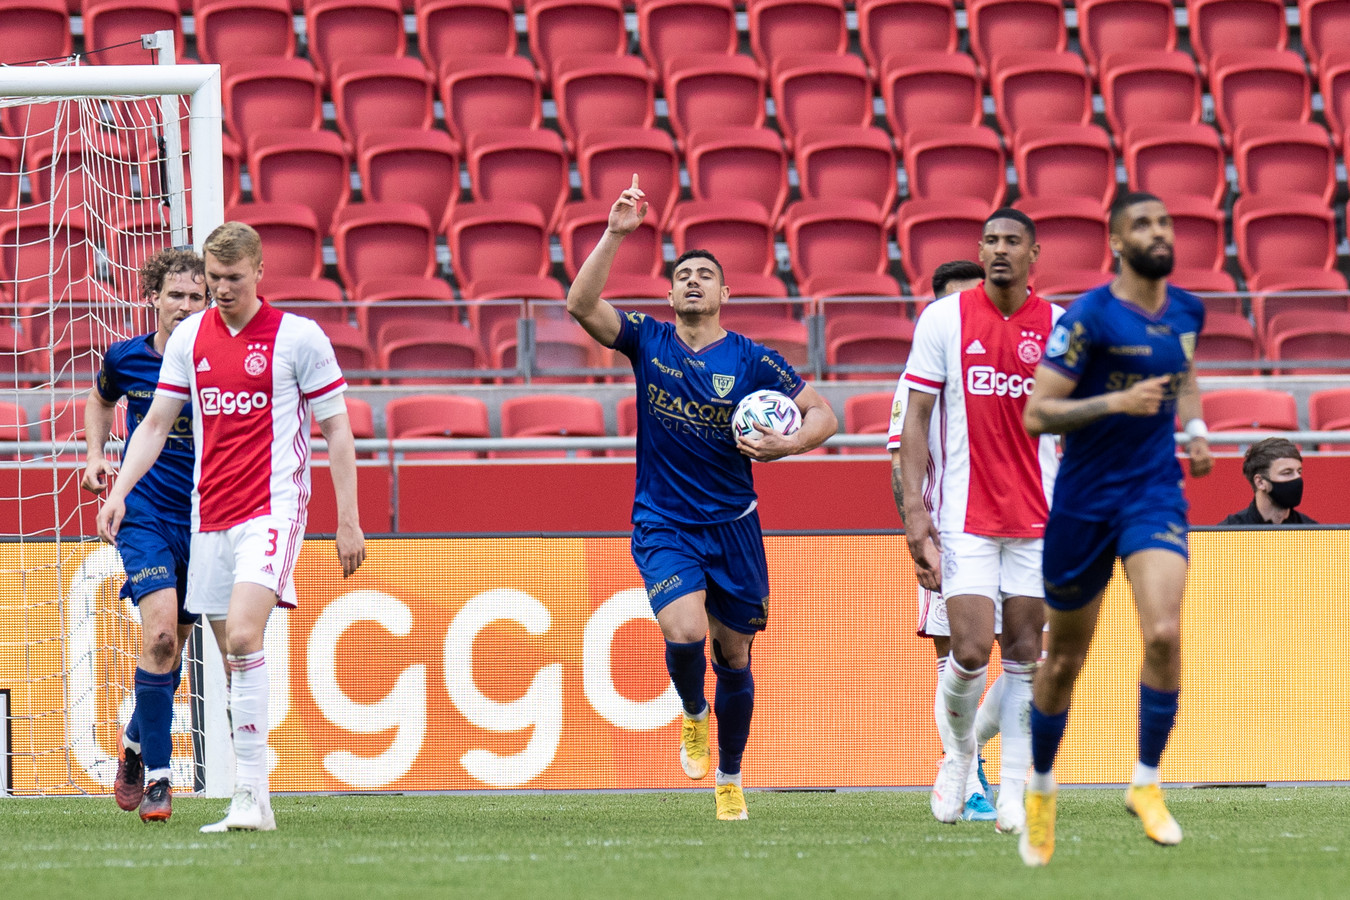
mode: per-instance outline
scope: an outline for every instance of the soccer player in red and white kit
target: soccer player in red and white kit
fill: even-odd
[[[344,577],[354,573],[366,557],[357,504],[354,442],[344,400],[346,385],[328,338],[312,320],[275,310],[256,293],[263,269],[260,237],[249,225],[231,221],[214,230],[204,244],[206,283],[216,305],[178,325],[166,346],[155,399],[128,446],[120,474],[97,518],[101,538],[113,542],[125,510],[124,498],[155,461],[185,400],[194,403],[195,465],[187,608],[207,617],[225,654],[230,675],[230,713],[236,759],[235,790],[226,818],[200,829],[204,832],[276,829],[268,788],[268,670],[263,648],[264,628],[275,605],[294,606],[291,574],[303,541],[310,490],[309,416],[311,411],[329,445],[329,462],[338,506],[337,549]]]
[[[940,685],[947,718],[945,757],[930,798],[936,819],[951,823],[961,819],[968,773],[977,752],[974,725],[995,634],[996,605],[1001,604],[1005,684],[999,716],[1003,738],[996,828],[1004,832],[1019,833],[1025,822],[1023,799],[1030,761],[1029,708],[1032,677],[1041,647],[1044,591],[1041,574],[1041,545],[1057,463],[1054,439],[1028,437],[1020,421],[1049,332],[1061,312],[1029,289],[1029,271],[1039,252],[1032,220],[1019,210],[1001,207],[985,221],[978,254],[987,277],[981,286],[934,302],[921,314],[903,379],[910,390],[901,447],[905,534],[922,583],[940,583],[950,622],[951,656]],[[936,525],[924,505],[922,486],[927,469],[931,420],[939,403],[942,428],[942,509]]]

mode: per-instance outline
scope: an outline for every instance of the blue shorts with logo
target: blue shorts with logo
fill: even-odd
[[[185,522],[168,520],[145,510],[130,511],[120,525],[117,537],[117,546],[127,577],[119,595],[138,605],[143,597],[160,590],[171,588],[176,590],[179,611],[177,620],[183,625],[198,621],[198,615],[186,611],[185,604],[191,527]]]
[[[752,635],[767,626],[769,582],[761,528],[757,511],[730,522],[702,526],[679,523],[639,522],[634,524],[631,541],[632,555],[646,586],[649,601],[655,614],[679,597],[699,591],[706,591],[706,610],[733,631]]]
[[[1043,564],[1046,603],[1054,609],[1069,611],[1082,608],[1104,590],[1111,577],[1116,557],[1124,559],[1142,550],[1163,548],[1188,558],[1188,525],[1185,499],[1178,493],[1174,499],[1161,502],[1153,496],[1128,506],[1109,519],[1085,518],[1051,508],[1044,535]]]

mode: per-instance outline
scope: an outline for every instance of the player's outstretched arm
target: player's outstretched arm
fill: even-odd
[[[338,522],[335,542],[344,578],[354,574],[365,559],[364,533],[360,527],[354,442],[349,418],[344,412],[319,421],[320,430],[328,444],[329,466],[337,504]]]
[[[97,520],[99,536],[108,543],[114,543],[125,509],[125,498],[158,458],[170,430],[185,402],[182,398],[157,393],[145,417],[137,427],[127,447],[120,473],[99,512]]]
[[[83,489],[97,495],[107,489],[110,478],[116,474],[116,467],[105,457],[104,448],[111,433],[117,403],[109,403],[96,388],[92,388],[86,402],[84,416],[84,431],[86,443],[86,464],[81,483]]]
[[[902,503],[901,512],[908,546],[916,567],[916,576],[921,586],[930,590],[940,590],[941,568],[940,560],[941,542],[937,529],[923,501],[923,480],[927,472],[929,437],[932,414],[937,398],[935,394],[911,389],[906,409],[900,449],[900,487],[896,501]]]
[[[637,229],[649,208],[635,174],[630,188],[623,191],[611,209],[607,228],[597,245],[580,267],[567,295],[567,310],[589,334],[606,347],[611,347],[618,337],[621,323],[616,309],[600,297],[623,238]]]
[[[828,402],[809,384],[805,384],[794,400],[802,417],[801,425],[797,431],[790,435],[783,435],[756,423],[755,427],[760,434],[756,441],[743,436],[737,438],[737,448],[743,454],[757,461],[768,462],[787,456],[808,452],[818,447],[837,431],[838,424],[836,415]]]

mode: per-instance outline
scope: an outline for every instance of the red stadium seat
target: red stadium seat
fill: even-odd
[[[1250,51],[1281,50],[1287,46],[1288,31],[1283,0],[1187,0],[1188,32],[1192,49],[1202,71],[1212,72],[1212,62],[1218,54],[1231,51],[1242,55]]]
[[[351,57],[376,57],[393,58],[406,56],[406,38],[401,0],[310,0],[305,5],[306,36],[309,55],[327,86],[331,85],[336,75],[335,65],[339,60]]]
[[[775,59],[772,70],[772,89],[778,126],[791,150],[799,133],[812,129],[870,126],[873,119],[871,82],[865,64],[857,56],[817,53],[786,54]]]
[[[713,253],[725,271],[770,276],[777,266],[774,251],[774,226],[767,213],[759,204],[749,200],[710,201],[695,200],[679,204],[671,215],[671,235],[677,257],[690,249],[703,249]]]
[[[637,4],[637,23],[641,53],[654,73],[663,73],[668,61],[677,56],[693,54],[710,54],[731,55],[737,52],[739,41],[733,0],[643,0]]]
[[[448,58],[440,71],[440,91],[447,130],[463,147],[471,134],[493,128],[538,128],[542,125],[541,87],[537,74],[530,61],[522,57],[487,55]]]
[[[586,134],[597,130],[628,127],[651,128],[655,123],[654,103],[655,83],[644,61],[640,57],[605,54],[569,55],[556,58],[552,75],[552,85],[559,127],[571,146],[576,147]]]
[[[1104,283],[1110,279],[1110,273],[1105,273],[1098,269],[1061,268],[1048,265],[1043,265],[1038,262],[1034,267],[1030,284],[1040,296],[1047,298],[1063,298],[1074,299],[1079,295]]]
[[[1222,270],[1226,257],[1226,218],[1222,209],[1201,198],[1184,196],[1166,198],[1168,212],[1172,219],[1175,237],[1174,262],[1176,268],[1187,271],[1201,270],[1206,268],[1217,271]]]
[[[904,145],[904,162],[907,175],[909,196],[913,199],[977,198],[985,200],[992,208],[1002,203],[1007,190],[1005,153],[998,134],[984,125],[919,125],[906,134]]]
[[[832,272],[884,273],[888,265],[887,238],[881,214],[873,204],[856,200],[802,200],[788,207],[783,219],[783,227],[794,277],[800,282],[817,275]]]
[[[910,200],[898,206],[896,222],[896,237],[905,276],[914,294],[927,294],[933,273],[939,265],[954,259],[972,259],[977,256],[985,220],[992,209],[988,201],[975,198],[955,198],[939,200]]]
[[[725,326],[780,354],[789,365],[803,374],[810,365],[808,328],[805,323],[774,315],[744,315],[733,318],[731,325]]]
[[[1345,276],[1335,270],[1307,269],[1274,269],[1257,273],[1248,282],[1251,298],[1252,315],[1259,335],[1269,334],[1269,323],[1277,315],[1287,312],[1313,313],[1320,311],[1343,313],[1350,309],[1350,295]]]
[[[1339,431],[1350,430],[1350,388],[1330,388],[1312,392],[1308,398],[1309,427],[1313,430],[1326,431]],[[12,421],[7,415],[5,421]]]
[[[455,300],[449,284],[442,278],[414,275],[394,275],[369,278],[359,283],[352,297],[359,327],[374,343],[383,328],[392,322],[405,321],[442,321],[456,323],[460,322],[460,306]]]
[[[1350,365],[1333,366],[1301,364],[1316,361],[1350,361],[1350,311],[1301,310],[1278,313],[1266,323],[1265,342],[1267,357],[1271,362],[1296,363],[1275,368],[1276,373],[1294,375],[1327,375],[1344,374],[1350,370]]]
[[[787,156],[778,133],[764,128],[727,127],[698,130],[689,136],[685,156],[691,191],[695,199],[715,202],[738,199],[751,200],[760,204],[775,223],[785,206],[789,191]]]
[[[545,82],[551,77],[556,61],[563,56],[594,53],[622,55],[627,51],[628,39],[621,0],[530,0],[525,9],[527,20],[530,54]]]
[[[1196,123],[1159,122],[1132,126],[1125,134],[1122,146],[1129,189],[1148,192],[1164,198],[1196,197],[1218,208],[1227,190],[1226,156],[1220,136],[1211,125]]]
[[[1231,275],[1222,270],[1174,268],[1173,272],[1169,277],[1169,282],[1186,290],[1198,293],[1208,293],[1236,295],[1237,291],[1236,283]],[[1236,296],[1226,297],[1201,297],[1207,309],[1242,313],[1242,299]]]
[[[1201,120],[1203,88],[1192,57],[1181,51],[1122,51],[1109,54],[1101,61],[1099,75],[1101,92],[1107,121],[1119,141],[1135,126],[1169,122],[1198,124]]]
[[[383,203],[370,202],[349,205],[338,213],[333,234],[338,270],[349,290],[372,278],[399,275],[433,277],[437,269],[435,250],[435,226],[421,207],[411,203]]]
[[[274,129],[255,136],[249,146],[249,170],[252,180],[253,196],[259,201],[300,203],[314,212],[322,233],[329,234],[337,211],[347,203],[351,195],[350,162],[341,138],[336,133],[295,129]]]
[[[52,223],[46,211],[39,207],[0,217],[0,291],[11,300],[29,284],[45,284],[51,275],[51,259],[59,261],[57,274],[72,283],[83,281],[93,272],[93,245],[91,228],[82,211],[72,211],[58,223]],[[32,253],[34,246],[43,252]]]
[[[1308,122],[1311,116],[1310,83],[1302,57],[1293,51],[1281,50],[1224,51],[1211,60],[1211,84],[1217,124],[1231,141],[1240,126],[1277,122]]]
[[[460,283],[476,282],[490,276],[521,275],[546,276],[549,269],[548,224],[535,206],[518,201],[460,203],[451,214],[446,233],[453,269]]]
[[[1270,196],[1246,195],[1235,200],[1232,215],[1232,224],[1239,262],[1248,279],[1265,269],[1297,267],[1332,269],[1335,263],[1337,239],[1334,214],[1319,200],[1301,195],[1278,195]]]
[[[750,48],[761,68],[769,72],[777,60],[789,55],[804,53],[843,54],[847,51],[849,37],[843,0],[748,0],[746,7]]]
[[[25,441],[30,439],[29,428],[29,419],[23,407],[14,403],[0,402],[0,441],[13,442]],[[12,454],[7,454],[7,458],[14,458]]]
[[[102,65],[144,65],[153,63],[151,52],[141,47],[141,35],[164,30],[174,31],[175,49],[178,60],[184,58],[185,46],[179,0],[84,0],[82,12],[86,58],[91,63]]]
[[[1172,0],[1079,0],[1077,6],[1079,43],[1090,70],[1097,72],[1100,68],[1102,59],[1108,54],[1121,51],[1157,50],[1175,51],[1177,43],[1177,31]]]
[[[1226,431],[1261,429],[1293,431],[1298,429],[1297,405],[1294,396],[1282,390],[1252,389],[1229,389],[1204,392],[1201,396],[1203,416],[1211,431]]]
[[[488,411],[485,403],[480,398],[437,393],[408,395],[390,399],[384,406],[386,433],[391,442],[390,456],[394,457],[392,442],[400,439],[433,437],[490,438]],[[476,458],[482,455],[471,451],[454,451],[432,452],[400,452],[402,459],[455,459]]]
[[[1032,51],[1064,52],[1067,47],[1067,33],[1063,8],[1059,0],[966,0],[971,52],[985,72],[1002,67],[996,60],[1005,54]]]
[[[194,16],[198,57],[204,63],[224,64],[239,60],[259,58],[292,58],[296,56],[296,37],[290,0],[197,0]]]
[[[1231,375],[1240,376],[1261,374],[1258,363],[1262,355],[1256,332],[1247,317],[1231,312],[1227,313],[1210,310],[1206,314],[1205,325],[1199,336],[1194,354],[1198,375],[1203,376]],[[1206,364],[1231,363],[1228,367]]]
[[[274,275],[271,269],[272,248],[269,243],[266,250],[268,265],[266,281],[260,285],[269,304],[277,308],[318,321],[346,325],[350,318],[341,287],[327,278]]]
[[[361,136],[390,128],[430,129],[434,123],[433,102],[434,82],[420,61],[405,57],[346,57],[336,61],[333,67],[333,98],[337,123],[349,146],[354,147]]]
[[[580,373],[596,367],[594,361],[599,344],[575,322],[569,319],[534,318],[534,355],[530,383],[570,383],[585,382],[592,376]],[[515,369],[518,365],[518,344],[513,332],[493,348],[492,367],[499,369]]]
[[[1350,48],[1330,50],[1324,54],[1318,84],[1323,100],[1323,111],[1329,132],[1339,148],[1343,144],[1342,136],[1350,125]]]
[[[814,128],[801,132],[797,138],[795,157],[802,199],[856,199],[872,203],[883,216],[889,216],[893,209],[898,191],[896,156],[889,134],[882,129],[871,127],[840,127]]]
[[[470,179],[474,199],[482,201],[510,200],[527,202],[537,207],[552,228],[570,192],[568,158],[561,136],[551,129],[504,128],[483,130],[470,136],[467,156]]]
[[[0,53],[0,64],[11,64],[37,59],[55,59],[69,57],[73,51],[73,46],[70,16],[66,0],[13,0],[0,9]]]
[[[575,278],[578,270],[606,230],[612,201],[593,200],[568,204],[562,210],[559,221],[558,235],[562,250],[564,268],[569,278]],[[663,269],[661,233],[649,218],[643,220],[635,231],[625,238],[614,260],[611,271],[654,277],[659,276]]]
[[[599,437],[605,435],[604,410],[600,402],[592,397],[557,394],[513,396],[504,400],[500,406],[501,436],[505,438],[547,436],[584,436]],[[494,451],[489,454],[490,459],[524,455],[536,457],[561,457],[567,455],[567,451]],[[581,451],[579,455],[593,455],[588,451]]]
[[[369,379],[364,376],[353,376],[355,372],[368,371],[375,368],[375,355],[366,339],[358,329],[352,326],[329,322],[318,322],[321,328],[332,344],[337,362],[349,384],[362,385],[369,384]]]
[[[478,337],[468,326],[452,322],[417,319],[409,321],[391,321],[383,326],[378,335],[378,354],[380,368],[393,372],[401,370],[461,370],[465,372],[485,368],[485,357]],[[384,383],[391,385],[465,383],[476,383],[480,378],[475,375],[451,375],[429,374],[423,376],[389,374]]]
[[[685,146],[692,131],[730,127],[760,127],[764,125],[766,88],[764,76],[752,58],[740,55],[676,55],[668,59],[664,72],[664,89],[670,125],[675,137]]]
[[[300,128],[317,131],[323,124],[322,95],[319,77],[309,62],[301,59],[260,59],[253,58],[224,63],[222,67],[222,95],[225,123],[232,135],[244,145],[253,137],[266,135],[275,130]]]
[[[622,299],[667,300],[670,289],[670,280],[662,276],[651,275],[635,272],[612,272],[601,294],[603,299],[611,300]],[[654,314],[652,310],[647,309],[648,314]]]
[[[786,286],[777,276],[744,271],[726,270],[725,281],[733,298],[776,298],[787,299],[789,295]]]
[[[1013,137],[1014,163],[1021,195],[1026,198],[1081,197],[1094,200],[1105,210],[1116,194],[1116,160],[1110,136],[1097,125],[1049,124],[1025,127]]]
[[[1014,134],[1020,129],[1031,125],[1055,123],[1088,124],[1091,120],[1092,86],[1080,55],[1064,51],[1029,51],[1002,52],[991,75],[990,86],[999,123],[1004,134]]]
[[[825,317],[827,335],[833,320],[852,315],[875,316],[881,315],[912,318],[912,304],[899,299],[902,293],[898,282],[888,274],[850,273],[826,273],[810,279],[799,287],[804,295],[809,294],[814,298],[814,310]]]
[[[1315,75],[1321,72],[1323,56],[1328,52],[1350,49],[1350,7],[1340,0],[1299,0],[1298,6],[1302,48]]]
[[[973,59],[960,53],[917,52],[910,54],[884,57],[879,81],[880,91],[891,132],[902,146],[907,144],[910,131],[923,126],[952,125],[981,125],[984,117],[982,105],[983,87]]]
[[[471,283],[461,283],[461,293],[465,300],[469,323],[480,336],[490,356],[495,346],[506,336],[515,334],[517,322],[526,315],[525,300],[534,299],[561,301],[565,300],[565,291],[559,282],[549,277],[533,275],[487,276]]]
[[[1238,178],[1238,192],[1244,194],[1298,193],[1318,197],[1323,203],[1330,204],[1336,191],[1336,154],[1329,135],[1322,126],[1312,123],[1267,122],[1239,127],[1234,136],[1233,155]]]
[[[226,210],[226,220],[244,221],[260,233],[265,249],[268,274],[316,279],[323,273],[322,246],[324,229],[320,228],[317,217],[309,207],[296,203],[271,203],[261,202],[240,204]]]
[[[440,227],[460,196],[459,162],[452,139],[444,131],[395,128],[362,135],[358,143],[357,161],[364,198],[368,201],[413,203],[422,207],[432,222]]]
[[[11,209],[17,208],[20,194],[20,178],[22,174],[20,164],[23,149],[20,141],[0,140],[0,208]]]
[[[1017,206],[1035,222],[1037,241],[1040,246],[1040,260],[1047,266],[1071,266],[1078,269],[1091,269],[1095,264],[1102,273],[1110,272],[1112,265],[1112,257],[1108,241],[1107,222],[1098,201],[1079,198],[1050,198],[1039,200],[1025,198],[1018,201]]]
[[[830,380],[896,380],[903,368],[913,339],[914,322],[907,318],[888,316],[848,316],[839,321],[836,329],[826,339],[826,364],[832,370],[845,366],[868,367],[863,372],[830,371]]]
[[[846,398],[844,406],[844,419],[845,431],[850,434],[889,434],[894,398],[894,391],[879,391],[854,394]],[[866,448],[846,448],[846,451],[861,452]]]
[[[857,4],[859,46],[873,73],[880,73],[887,55],[907,55],[920,52],[955,53],[959,47],[953,0],[861,0]]]
[[[515,56],[517,49],[517,34],[515,26],[515,12],[512,0],[419,0],[416,4],[416,30],[420,57],[432,74],[439,74],[447,60],[479,55]]]
[[[659,227],[663,227],[680,194],[679,161],[673,142],[668,133],[654,128],[616,128],[596,130],[588,133],[586,141],[578,150],[576,163],[580,176],[583,197],[610,205],[619,194],[630,186],[635,172],[649,205],[649,219]]]

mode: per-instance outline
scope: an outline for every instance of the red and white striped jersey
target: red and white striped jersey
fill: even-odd
[[[921,314],[901,385],[937,395],[941,414],[941,530],[993,537],[1031,538],[1043,535],[1058,462],[1054,436],[1030,437],[1023,425],[1022,416],[1051,328],[1062,311],[1033,293],[1011,317],[1004,317],[981,286],[934,302]]]
[[[313,320],[276,310],[265,302],[241,332],[233,335],[216,309],[208,309],[181,322],[168,340],[160,373],[158,392],[194,403],[195,459],[192,531],[221,531],[261,515],[277,515],[304,523],[310,492],[309,406],[347,389],[330,341]]]

